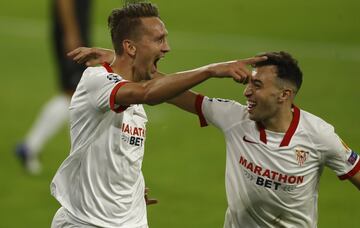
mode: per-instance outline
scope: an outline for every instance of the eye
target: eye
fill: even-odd
[[[158,39],[158,43],[162,44],[165,40],[164,37],[162,37]]]

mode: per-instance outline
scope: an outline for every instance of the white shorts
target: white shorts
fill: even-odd
[[[84,228],[82,227],[90,228],[94,228],[95,226],[88,225],[75,220],[72,216],[70,216],[68,211],[63,207],[60,207],[57,211],[53,219],[51,226],[51,228]]]

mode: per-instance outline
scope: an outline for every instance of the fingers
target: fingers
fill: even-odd
[[[81,64],[85,63],[88,66],[94,66],[101,63],[101,59],[97,58],[98,53],[96,48],[80,47],[79,47],[68,53],[67,52],[67,56],[69,56],[73,60],[78,63]]]
[[[81,52],[82,47],[79,47],[67,53],[67,56],[71,57],[75,56],[80,52]]]
[[[235,81],[239,83],[246,84],[251,76],[250,72],[246,69],[240,69],[242,68],[235,70],[233,75],[232,76],[234,80]]]
[[[144,196],[146,204],[147,205],[157,204],[158,202],[158,200],[156,199],[150,199],[148,198],[149,188],[145,187]]]
[[[259,56],[255,57],[249,58],[243,60],[239,60],[242,62],[248,65],[253,65],[253,64],[267,60],[267,56]]]
[[[146,205],[151,205],[159,203],[158,202],[158,200],[156,199],[146,199]]]

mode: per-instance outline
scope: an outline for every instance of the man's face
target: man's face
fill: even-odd
[[[157,63],[160,58],[164,57],[166,53],[170,51],[170,48],[167,41],[167,35],[168,33],[163,22],[157,17],[149,17],[147,18],[141,18],[142,23],[140,35],[141,36],[138,41],[135,42],[136,50],[134,65],[135,77],[134,75],[136,81],[147,80],[151,79],[151,75],[157,72]]]
[[[250,119],[257,121],[266,121],[277,115],[279,108],[280,103],[279,98],[282,92],[276,73],[276,66],[265,66],[259,67],[254,69],[252,76],[244,91],[244,95],[247,99],[247,111],[248,109]]]

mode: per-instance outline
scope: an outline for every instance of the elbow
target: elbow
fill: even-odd
[[[163,102],[160,98],[162,96],[160,96],[155,92],[151,90],[145,90],[142,97],[143,97],[142,99],[142,103],[145,104],[152,106],[159,104]]]
[[[153,94],[149,93],[150,94],[145,94],[143,98],[143,103],[148,105],[153,106],[161,103],[163,102],[157,99],[156,98]]]

